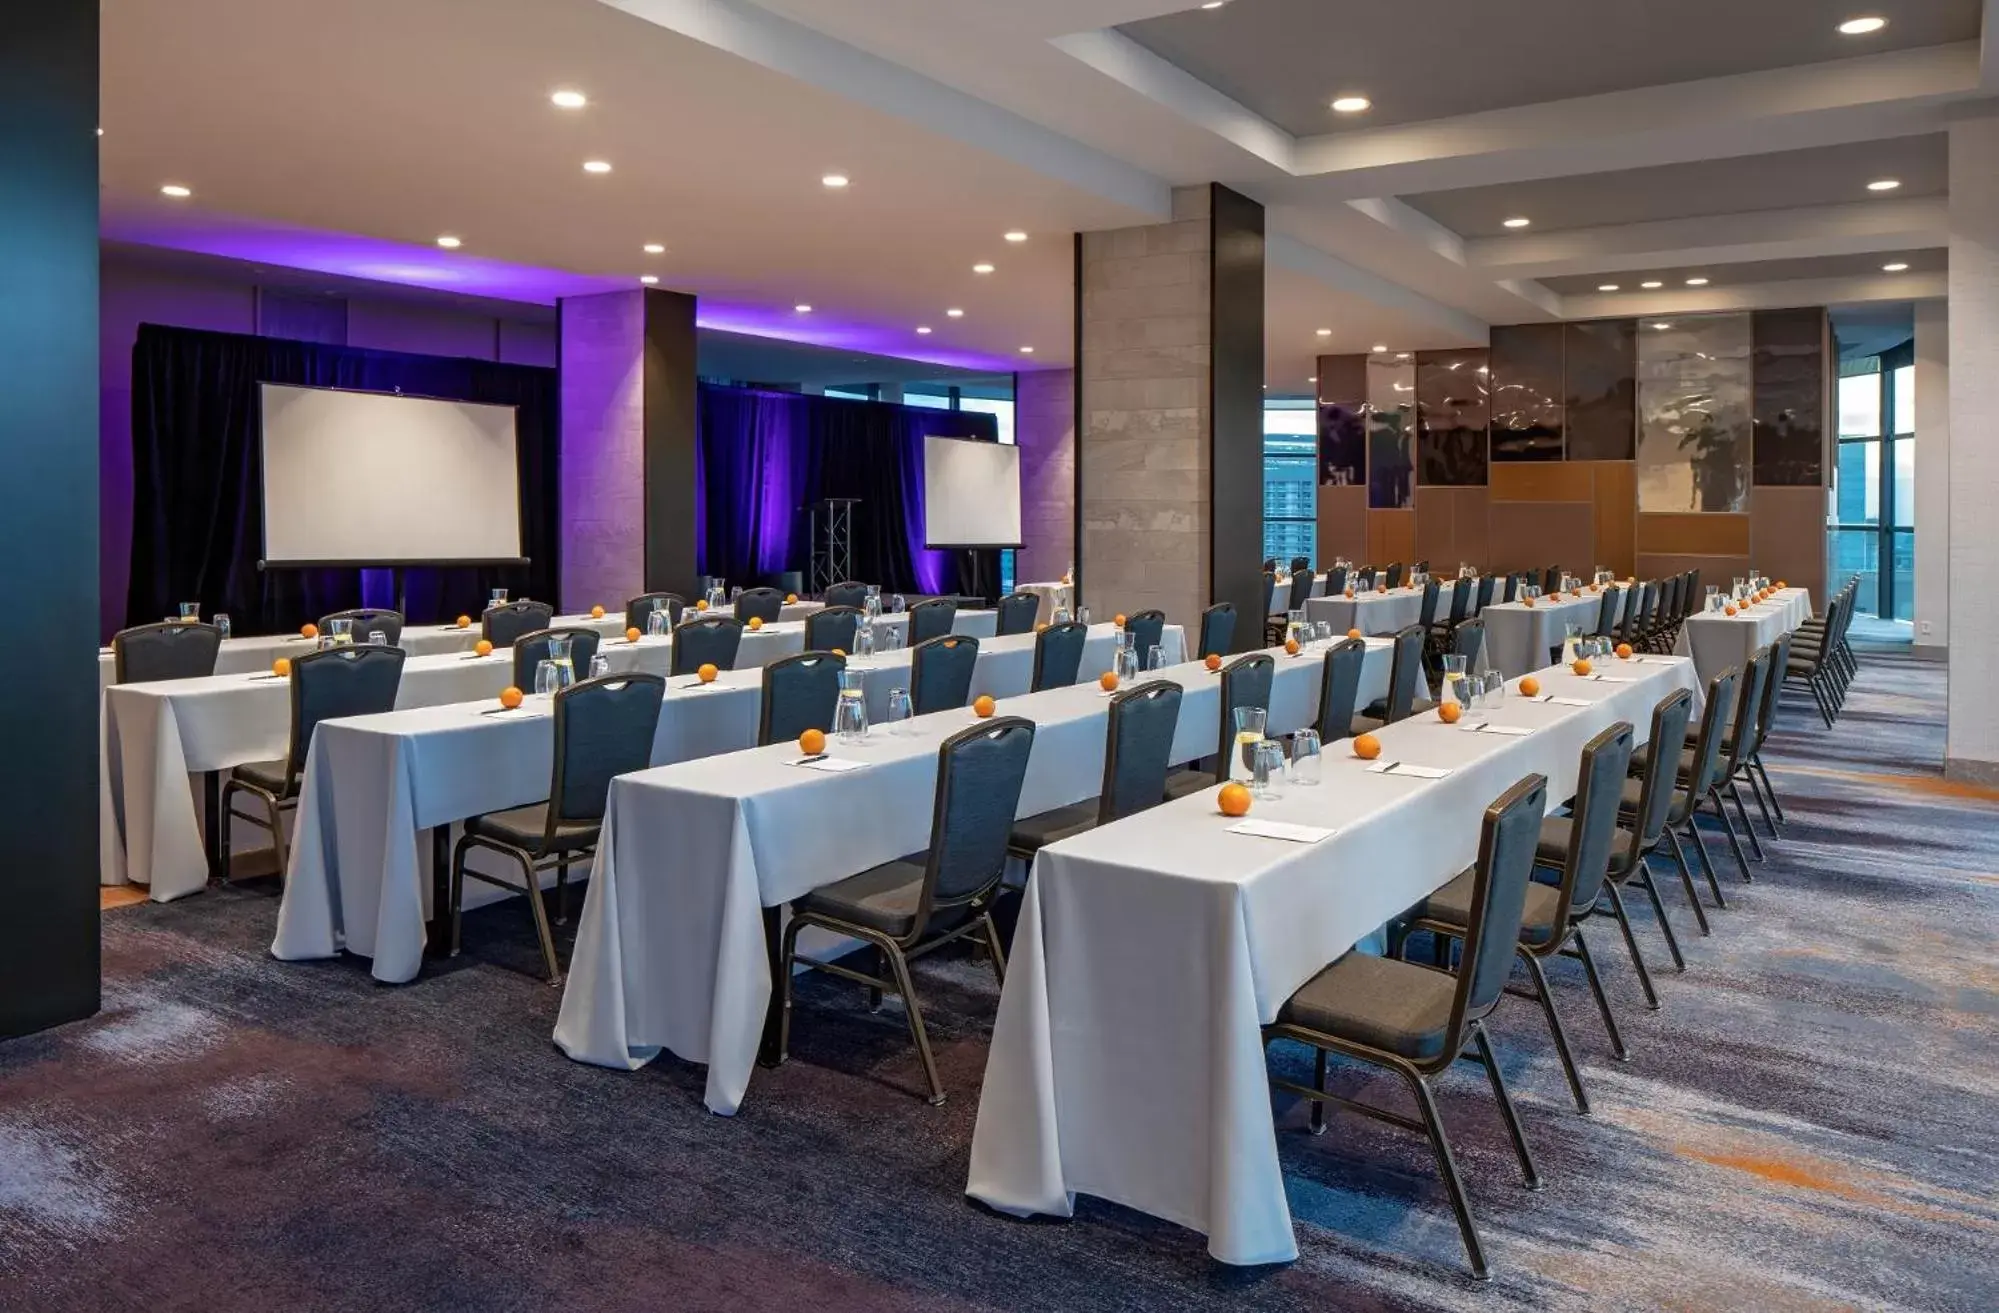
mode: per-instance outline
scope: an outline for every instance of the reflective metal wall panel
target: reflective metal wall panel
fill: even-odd
[[[1409,353],[1372,355],[1367,360],[1367,438],[1369,505],[1371,509],[1403,509],[1413,507],[1415,475],[1416,366]]]
[[[1563,324],[1494,326],[1490,339],[1491,461],[1562,460],[1564,448]]]
[[[1568,460],[1629,461],[1635,457],[1637,389],[1637,324],[1629,319],[1566,324],[1564,346],[1566,455]]]
[[[1319,356],[1318,361],[1318,394],[1319,480],[1321,484],[1360,486],[1365,483],[1367,375],[1365,355]]]
[[[1418,432],[1417,438],[1419,482],[1426,486],[1481,486],[1487,482],[1487,448],[1489,419],[1488,354],[1483,348],[1415,353]]]
[[[1748,313],[1640,321],[1638,348],[1638,399],[1641,426],[1637,454],[1639,510],[1646,513],[1747,511],[1751,473],[1752,431],[1752,337]]]
[[[1824,465],[1825,347],[1825,311],[1819,307],[1755,312],[1752,316],[1754,387],[1754,484],[1761,486],[1815,486],[1823,483]]]

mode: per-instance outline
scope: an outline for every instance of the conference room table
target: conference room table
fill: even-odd
[[[1812,610],[1808,589],[1787,587],[1763,603],[1739,608],[1733,617],[1720,610],[1695,612],[1686,618],[1675,643],[1676,654],[1691,657],[1704,684],[1725,669],[1744,670],[1750,657],[1759,649],[1794,631],[1811,618]]]
[[[419,975],[451,826],[472,816],[538,802],[547,798],[552,765],[552,705],[532,696],[519,710],[502,711],[489,700],[423,707],[324,722],[309,750],[272,954],[287,961],[329,957],[343,951],[370,958],[373,977],[401,984]],[[668,679],[650,760],[654,766],[704,760],[756,746],[763,688],[761,669],[741,667],[703,685],[684,675]],[[1031,684],[1034,637],[1023,635],[981,641],[971,693],[1012,699]],[[848,669],[862,671],[870,720],[885,720],[889,692],[909,687],[912,653],[902,649],[848,662]],[[1091,628],[1079,677],[1091,680],[1111,667],[1117,630],[1108,624]],[[476,883],[467,889],[468,907],[509,895]],[[1184,632],[1171,625],[1162,638],[1175,657],[1184,651]],[[635,646],[621,641],[603,649],[618,663]],[[636,668],[658,668],[659,662],[641,660]]]
[[[1424,589],[1406,586],[1385,591],[1357,590],[1354,596],[1313,597],[1307,600],[1304,608],[1307,622],[1331,624],[1336,634],[1344,634],[1358,627],[1365,636],[1390,635],[1420,622]],[[1440,580],[1438,602],[1433,622],[1448,617],[1459,580]],[[1284,610],[1273,601],[1273,613]],[[1464,586],[1475,587],[1475,580]]]
[[[1218,813],[1211,794],[1181,800],[1042,849],[1024,900],[996,1019],[971,1151],[967,1194],[1009,1214],[1071,1216],[1076,1194],[1092,1194],[1205,1233],[1212,1257],[1231,1264],[1283,1263],[1296,1257],[1261,1030],[1294,991],[1381,926],[1474,865],[1484,808],[1528,774],[1546,775],[1551,809],[1574,794],[1582,746],[1611,723],[1629,721],[1643,740],[1656,702],[1680,688],[1698,692],[1691,661],[1651,656],[1585,679],[1560,668],[1541,672],[1542,702],[1511,691],[1501,706],[1450,725],[1424,714],[1384,728],[1379,762],[1362,762],[1342,746],[1327,753],[1318,787],[1288,786],[1279,799],[1256,801],[1247,821],[1314,827],[1301,841],[1257,835]],[[1361,1134],[1358,1121],[1332,1117],[1330,1134]]]
[[[863,745],[829,744],[834,766],[803,763],[795,745],[785,744],[627,775],[614,780],[554,1037],[570,1058],[612,1068],[638,1069],[665,1051],[708,1067],[703,1101],[711,1111],[732,1115],[745,1097],[773,994],[765,915],[812,890],[929,846],[939,746],[947,736],[980,723],[969,708],[915,718],[901,735],[874,728]],[[1100,792],[1110,696],[1088,680],[1078,686],[1000,699],[996,714],[1029,717],[1038,727],[1017,814],[1024,816],[1094,798]],[[1170,757],[1179,764],[1216,753],[1219,738],[1220,678],[1199,663],[1177,663],[1142,677],[1177,682],[1185,691]],[[1267,726],[1272,735],[1295,731],[1315,722],[1325,650],[1316,646],[1294,657],[1278,649]],[[1393,644],[1368,642],[1359,694],[1363,702],[1386,695]]]
[[[1595,634],[1603,605],[1602,594],[1585,590],[1579,597],[1565,593],[1558,601],[1552,593],[1536,599],[1531,607],[1522,600],[1490,604],[1480,613],[1485,629],[1484,653],[1488,665],[1512,678],[1530,673],[1550,663],[1552,653],[1564,646],[1568,626],[1575,625],[1583,635]],[[1620,603],[1628,602],[1628,593],[1620,592]]]
[[[1073,608],[1075,590],[1073,585],[1059,581],[1018,583],[1014,591],[1036,595],[1039,600],[1036,623],[1051,623],[1055,611]]]

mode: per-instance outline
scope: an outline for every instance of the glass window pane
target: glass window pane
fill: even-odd
[[[1914,367],[1910,365],[1900,367],[1894,371],[1895,400],[1894,431],[1898,434],[1912,434],[1916,431]]]
[[[1840,583],[1857,574],[1861,582],[1856,594],[1856,612],[1863,614],[1875,615],[1878,603],[1879,532],[1873,529],[1836,530],[1829,534],[1830,578]]]
[[[1314,558],[1316,549],[1317,497],[1317,414],[1310,402],[1299,406],[1269,406],[1264,411],[1264,555],[1286,565],[1295,557]]]
[[[903,397],[903,405],[949,410],[950,406],[949,396],[906,391]]]
[[[960,406],[961,411],[993,414],[997,418],[999,441],[1003,444],[1012,445],[1015,441],[1014,415],[1015,405],[1014,401],[966,397],[961,399]]]
[[[1899,528],[1913,528],[1915,519],[1916,459],[1916,443],[1912,437],[1903,437],[1894,441],[1892,454],[1894,463],[1894,525]]]
[[[1913,531],[1902,530],[1895,533],[1893,551],[1894,620],[1913,621],[1915,541]]]
[[[1840,437],[1874,437],[1880,434],[1880,377],[1877,373],[1840,377],[1838,390],[1840,423],[1839,432]]]
[[[1837,523],[1851,525],[1878,523],[1879,483],[1879,441],[1842,441],[1838,447],[1835,487],[1835,514]]]

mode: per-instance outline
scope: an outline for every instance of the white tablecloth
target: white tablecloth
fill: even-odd
[[[327,722],[318,729],[310,750],[273,954],[288,961],[332,956],[343,949],[372,959],[372,975],[386,982],[405,983],[419,974],[430,911],[430,845],[425,831],[483,813],[541,801],[548,796],[552,746],[551,719],[545,703],[532,699],[519,713],[492,715],[492,702],[456,704]],[[692,687],[684,676],[669,681],[651,759],[656,767],[753,748],[760,721],[762,670],[747,667],[722,673],[711,686]],[[1033,636],[982,640],[972,693],[1009,698],[1025,693],[1031,681]],[[908,688],[911,653],[905,649],[849,664],[864,673],[870,718],[882,721],[891,688]],[[663,668],[670,644],[645,640],[635,646],[619,641],[605,646],[615,669]],[[1115,630],[1106,624],[1093,630],[1082,670],[1091,679],[1109,667]],[[1173,626],[1164,639],[1176,655],[1184,649],[1184,634]]]
[[[572,1058],[604,1066],[638,1068],[666,1049],[690,1061],[709,1063],[705,1101],[716,1112],[733,1113],[745,1095],[772,991],[761,914],[817,888],[929,845],[937,749],[943,738],[976,722],[968,710],[919,718],[911,738],[877,733],[860,749],[834,744],[834,754],[869,762],[865,769],[836,774],[795,767],[796,747],[783,745],[620,777],[614,783],[554,1039]],[[1002,700],[997,712],[1033,718],[1038,731],[1018,814],[1026,815],[1096,797],[1101,783],[1108,700],[1099,688],[1089,684]],[[1176,763],[1214,753],[1218,739],[1219,679],[1199,664],[1179,664],[1157,674],[1186,688],[1173,750]],[[1309,725],[1315,718],[1324,653],[1314,650],[1295,659],[1279,654],[1268,725],[1277,734]],[[1363,700],[1385,695],[1392,656],[1389,643],[1370,644],[1360,691]],[[1102,663],[1086,660],[1085,674],[1102,671]]]
[[[1633,684],[1587,681],[1557,670],[1540,677],[1546,694],[1590,699],[1587,709],[1510,698],[1492,720],[1537,731],[1524,739],[1477,734],[1426,715],[1383,730],[1383,758],[1453,769],[1442,781],[1374,775],[1347,752],[1329,753],[1323,784],[1255,805],[1255,817],[1335,828],[1336,835],[1313,846],[1230,834],[1210,795],[1190,798],[1043,849],[1022,910],[987,1066],[971,1157],[967,1193],[1005,1212],[1070,1215],[1077,1192],[1103,1197],[1208,1234],[1211,1255],[1229,1263],[1279,1262],[1296,1257],[1260,1032],[1292,992],[1378,927],[1475,862],[1482,810],[1530,772],[1548,776],[1551,805],[1572,794],[1582,744],[1616,719],[1630,721],[1643,739],[1656,701],[1695,680],[1686,661],[1657,657],[1645,664],[1616,663]]]
[[[1331,623],[1337,636],[1358,627],[1365,636],[1392,635],[1402,629],[1418,623],[1421,618],[1423,589],[1405,587],[1382,592],[1356,590],[1356,596],[1350,599],[1343,596],[1309,598],[1305,607],[1307,620],[1314,623]],[[1440,581],[1438,603],[1433,622],[1448,618],[1458,580]]]
[[[1767,602],[1739,611],[1736,616],[1704,611],[1690,615],[1683,624],[1674,649],[1678,655],[1691,656],[1703,684],[1725,669],[1744,670],[1754,652],[1800,627],[1812,614],[1808,589],[1784,589]]]
[[[1040,602],[1036,618],[1037,623],[1051,623],[1054,611],[1061,609],[1073,610],[1074,586],[1058,582],[1017,583],[1015,591],[1037,595]]]
[[[1566,596],[1564,600],[1537,599],[1531,608],[1520,602],[1489,604],[1481,613],[1486,633],[1484,648],[1488,664],[1512,678],[1540,669],[1549,663],[1551,650],[1562,647],[1568,625],[1577,625],[1585,635],[1594,633],[1603,602],[1600,594],[1585,593],[1580,601]]]
[[[1273,615],[1282,615],[1321,591],[1325,576],[1321,574],[1314,576],[1300,576],[1295,579],[1300,600],[1297,604],[1292,601],[1294,579],[1289,578],[1280,579],[1274,585],[1270,610]]]

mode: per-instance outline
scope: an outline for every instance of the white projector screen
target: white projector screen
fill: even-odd
[[[961,438],[925,436],[926,547],[933,548],[1021,547],[1019,448],[1011,445]]]
[[[262,483],[265,562],[272,565],[345,564],[493,563],[523,558],[514,407],[265,383],[261,385]]]

